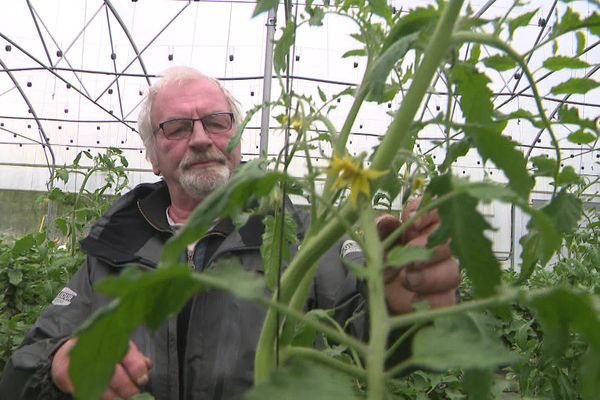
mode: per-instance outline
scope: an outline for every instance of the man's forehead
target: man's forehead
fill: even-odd
[[[166,109],[172,110],[180,107],[185,108],[192,104],[200,103],[210,107],[211,103],[228,103],[226,95],[218,83],[211,79],[199,77],[198,78],[188,79],[169,82],[164,85],[157,91],[152,110],[153,116],[158,110],[162,111]],[[180,101],[173,101],[173,97],[182,99]]]

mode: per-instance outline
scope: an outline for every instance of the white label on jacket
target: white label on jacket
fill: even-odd
[[[66,306],[71,304],[72,299],[78,294],[69,288],[65,287],[61,291],[55,298],[52,302],[52,304],[59,306]]]
[[[362,252],[361,248],[360,247],[356,241],[352,240],[347,240],[342,244],[341,248],[340,255],[343,258],[347,256],[348,254],[358,252]]]

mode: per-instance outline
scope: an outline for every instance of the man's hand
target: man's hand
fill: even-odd
[[[120,363],[116,366],[114,375],[109,386],[101,398],[102,400],[127,399],[139,393],[141,388],[148,383],[149,370],[152,366],[151,360],[138,350],[137,346],[130,340],[128,352]],[[70,352],[77,342],[77,338],[71,338],[60,347],[55,354],[52,362],[51,371],[52,378],[56,386],[62,391],[66,393],[73,394],[74,390],[73,384],[68,372],[70,361]]]
[[[456,291],[460,282],[460,273],[457,260],[453,257],[448,243],[435,247],[433,257],[425,263],[415,263],[400,269],[389,268],[384,272],[386,298],[390,312],[394,314],[401,314],[413,311],[413,302],[426,301],[433,308],[448,306],[456,303]],[[405,246],[422,247],[426,246],[429,235],[438,228],[440,221],[439,214],[435,211],[420,218],[398,239],[397,244]],[[379,234],[382,239],[390,234],[402,223],[390,215],[385,215],[378,218],[377,227]],[[418,208],[420,204],[420,198],[409,204],[403,212],[402,221],[406,221]]]

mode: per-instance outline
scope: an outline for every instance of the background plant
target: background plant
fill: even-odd
[[[67,183],[73,174],[77,174],[83,177],[80,189],[76,194],[56,187],[39,198],[39,206],[47,206],[48,202],[55,202],[55,221],[45,221],[39,232],[31,233],[18,238],[1,238],[0,246],[0,370],[4,368],[7,359],[21,342],[24,336],[45,306],[51,302],[83,261],[84,255],[79,249],[77,241],[93,221],[97,220],[106,210],[113,200],[110,195],[119,195],[127,183],[125,169],[127,162],[118,149],[109,149],[106,153],[93,156],[88,152],[82,152],[77,155],[72,165],[58,169],[54,180]],[[94,189],[90,188],[90,179],[94,178],[101,173],[102,185]],[[80,164],[82,157],[89,159],[92,164],[88,168]]]

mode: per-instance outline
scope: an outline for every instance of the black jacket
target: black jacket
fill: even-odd
[[[94,292],[92,286],[101,279],[120,272],[126,264],[134,264],[151,271],[158,263],[165,241],[173,235],[166,218],[166,209],[171,202],[164,182],[140,185],[124,196],[94,225],[81,245],[87,256],[86,261],[49,307],[41,315],[19,349],[11,357],[3,374],[0,389],[0,399],[70,398],[58,391],[51,381],[49,371],[53,354],[83,321],[110,300]],[[200,399],[236,399],[252,385],[255,349],[266,312],[264,308],[221,291],[210,291],[194,296],[180,316],[169,320],[154,334],[143,327],[138,328],[132,338],[142,352],[153,360],[148,391],[161,400]],[[336,309],[335,318],[342,322],[361,309],[364,302],[359,290],[360,283],[346,270],[341,261],[341,255],[358,260],[363,255],[346,251],[357,248],[340,243],[321,258],[306,308]],[[205,250],[203,263],[193,266],[198,270],[209,268],[222,257],[236,257],[247,270],[262,271],[260,248],[264,227],[259,217],[252,217],[242,229],[236,231],[229,220],[220,221],[202,240]],[[301,237],[304,231],[304,224],[300,213],[293,211]],[[363,321],[353,325],[355,336],[364,336]]]

